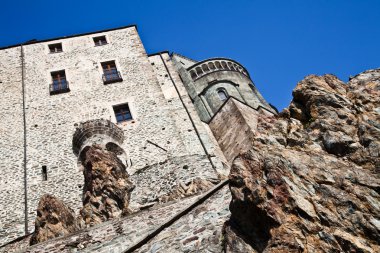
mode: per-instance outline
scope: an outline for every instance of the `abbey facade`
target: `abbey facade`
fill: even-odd
[[[0,246],[33,231],[38,201],[43,194],[48,193],[58,197],[76,211],[81,206],[84,180],[80,158],[83,150],[95,143],[117,154],[135,185],[130,202],[130,209],[137,212],[160,201],[178,184],[187,184],[196,178],[213,182],[218,182],[227,176],[231,161],[237,153],[249,146],[249,140],[239,139],[239,131],[249,131],[255,124],[254,119],[246,116],[257,114],[276,114],[276,110],[268,104],[257,90],[247,70],[236,61],[225,58],[212,58],[198,62],[178,54],[165,52],[147,55],[135,26],[120,28],[41,41],[33,41],[0,49],[0,158]]]

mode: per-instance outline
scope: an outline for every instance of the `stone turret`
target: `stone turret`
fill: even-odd
[[[256,88],[246,68],[239,63],[233,60],[225,58],[212,58],[197,62],[191,60],[175,53],[172,58],[178,71],[202,121],[207,122],[216,114],[228,98],[232,97],[249,106],[255,109],[262,108],[272,113],[276,113],[274,109],[268,104]]]

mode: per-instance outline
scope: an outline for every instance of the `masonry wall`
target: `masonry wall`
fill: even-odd
[[[208,155],[211,160],[216,171],[221,175],[228,175],[229,170],[226,166],[226,160],[207,124],[202,122],[191,100],[188,92],[175,66],[176,62],[172,60],[169,54],[165,52],[165,53],[156,54],[149,57],[151,63],[159,81],[162,90],[165,97],[168,102],[169,110],[173,118],[174,118],[183,140],[185,140],[186,147],[189,153],[198,152]],[[199,137],[193,128],[192,124],[194,124],[197,130]],[[203,142],[204,148],[200,145],[199,138]]]
[[[21,52],[19,47],[5,50],[0,50],[0,118],[0,191],[0,245],[7,240],[12,240],[24,234],[24,180],[23,157],[24,142],[23,135],[23,124],[21,68]]]
[[[221,109],[209,123],[210,127],[224,154],[230,165],[236,156],[252,147],[253,142],[251,136],[254,136],[257,129],[257,119],[259,114],[262,113],[242,103],[231,97],[223,106]]]
[[[223,242],[222,229],[225,222],[229,219],[230,213],[228,207],[231,200],[231,196],[227,184],[208,198],[203,202],[199,201],[202,195],[198,195],[146,209],[126,217],[109,221],[77,232],[67,236],[60,237],[28,247],[29,238],[27,237],[17,242],[0,249],[0,252],[54,252],[113,252],[115,253],[124,252],[135,246],[139,241],[153,233],[156,229],[167,225],[168,221],[173,220],[174,222],[134,252],[222,252],[223,248]],[[176,216],[192,205],[196,206],[187,213],[183,213],[180,217]]]
[[[136,178],[136,194],[132,192],[131,206],[137,208],[154,194],[166,194],[170,189],[170,184],[160,192],[145,191],[143,188],[151,185],[152,180],[140,180],[141,169],[154,165],[147,178],[156,179],[161,184],[166,181],[175,183],[176,170],[191,162],[191,171],[182,170],[181,177],[188,180],[199,175],[210,177],[217,177],[201,146],[193,128],[178,102],[178,98],[173,97],[171,104],[164,92],[134,26],[123,29],[90,35],[75,37],[54,41],[33,44],[25,46],[25,83],[27,136],[28,220],[30,232],[34,230],[35,211],[40,197],[47,192],[61,199],[77,212],[81,206],[83,175],[78,160],[72,149],[72,137],[78,123],[88,120],[102,118],[116,122],[112,106],[128,102],[134,120],[117,125],[123,129],[125,138],[122,147],[127,153],[132,165],[127,169],[132,178]],[[2,96],[11,97],[0,101],[0,108],[10,108],[6,114],[2,111],[5,121],[1,126],[5,136],[10,136],[1,140],[5,145],[0,146],[0,152],[5,158],[0,161],[0,165],[3,169],[2,180],[9,179],[8,186],[1,186],[10,193],[0,198],[2,204],[0,221],[9,225],[2,227],[0,245],[17,236],[23,235],[23,230],[22,143],[23,138],[21,102],[20,69],[16,47],[7,56],[12,64],[2,74],[7,78],[14,77],[18,82],[7,82],[9,87]],[[56,95],[49,95],[50,71],[65,70],[70,87],[70,92]],[[104,85],[102,79],[102,68],[100,63],[114,59],[123,79],[121,82]],[[49,53],[48,44],[59,43],[63,45],[63,53]],[[103,46],[95,46],[92,37],[105,35],[109,43]],[[47,166],[48,180],[44,181],[42,175],[42,166]],[[182,163],[180,157],[186,157]]]

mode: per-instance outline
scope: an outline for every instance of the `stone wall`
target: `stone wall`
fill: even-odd
[[[202,153],[209,156],[215,169],[220,175],[228,175],[228,167],[225,166],[226,162],[225,158],[211,132],[208,125],[202,122],[191,100],[188,92],[183,81],[180,76],[175,66],[176,62],[172,60],[168,53],[164,52],[150,56],[149,59],[158,78],[163,93],[168,102],[169,110],[176,123],[186,147],[189,153]],[[203,142],[204,150],[200,144],[199,139]],[[195,129],[192,128],[193,123],[199,135],[198,137]],[[180,94],[181,100],[178,94]]]
[[[106,119],[116,123],[112,106],[128,102],[134,120],[117,124],[124,132],[125,139],[122,146],[130,161],[128,173],[132,175],[137,171],[148,166],[163,163],[176,157],[195,156],[191,168],[197,168],[192,174],[207,174],[217,176],[203,150],[195,131],[176,94],[171,91],[169,98],[161,82],[167,82],[166,74],[159,73],[153,68],[134,26],[90,35],[76,36],[53,41],[25,45],[25,81],[27,144],[27,166],[29,231],[33,231],[35,212],[39,198],[46,193],[52,193],[75,210],[80,210],[83,185],[83,174],[76,155],[73,151],[72,138],[76,128],[80,122],[96,119]],[[23,234],[23,201],[24,197],[22,160],[23,156],[23,138],[21,94],[21,68],[19,47],[1,50],[2,63],[8,62],[1,69],[0,79],[3,98],[0,102],[3,135],[0,153],[4,158],[0,162],[3,194],[0,198],[1,208],[0,216],[1,228],[0,245]],[[51,71],[64,70],[70,87],[70,92],[50,96]],[[123,81],[106,85],[103,83],[101,62],[114,60]],[[49,53],[48,44],[62,43],[63,53]],[[101,46],[95,46],[92,37],[106,35],[108,44]],[[169,171],[183,168],[184,164],[177,159]],[[47,180],[43,181],[42,166],[47,167]],[[149,184],[148,180],[136,185],[136,190]],[[171,177],[166,181],[175,182]],[[157,166],[157,170],[166,168]]]
[[[139,249],[135,252],[156,252],[160,249],[166,252],[199,252],[199,250],[212,249],[221,252],[223,240],[221,233],[224,222],[229,218],[228,204],[231,200],[227,185],[221,184],[221,189],[216,185],[216,192],[212,193],[207,197],[207,193],[203,195],[194,196],[177,201],[171,202],[148,209],[139,212],[120,219],[115,219],[98,225],[91,228],[82,230],[70,235],[50,240],[33,246],[28,248],[28,252],[79,252],[123,252],[133,247],[156,231],[160,232],[150,240],[149,240]],[[29,236],[17,242],[0,248],[0,252],[24,252],[28,246]],[[206,199],[203,203],[200,199]],[[178,217],[178,213],[184,213]],[[167,225],[167,229],[162,229]]]
[[[220,110],[210,122],[209,125],[225,156],[229,163],[231,164],[234,158],[240,153],[249,150],[252,146],[252,141],[251,137],[253,137],[257,128],[257,119],[260,112],[246,105],[231,97],[228,100]]]
[[[21,49],[19,47],[6,50],[0,50],[0,103],[1,107],[0,114],[0,132],[1,136],[0,141],[0,192],[0,245],[5,241],[14,239],[24,234],[24,180],[23,157],[24,140],[23,135],[23,119],[21,69]]]

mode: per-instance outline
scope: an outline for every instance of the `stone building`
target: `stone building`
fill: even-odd
[[[239,131],[247,131],[256,123],[245,116],[252,114],[275,114],[276,110],[268,104],[256,89],[247,70],[236,61],[225,58],[211,58],[199,62],[175,53],[163,52],[147,55],[135,25],[119,28],[40,41],[32,41],[0,49],[0,129],[1,133],[0,144],[0,245],[4,244],[33,232],[39,198],[46,193],[53,194],[76,211],[81,206],[84,181],[80,157],[84,149],[95,143],[116,153],[125,166],[135,186],[131,196],[130,209],[136,212],[157,204],[180,184],[190,185],[196,178],[217,184],[228,174],[230,162],[234,155],[247,147],[247,140],[239,140]]]

